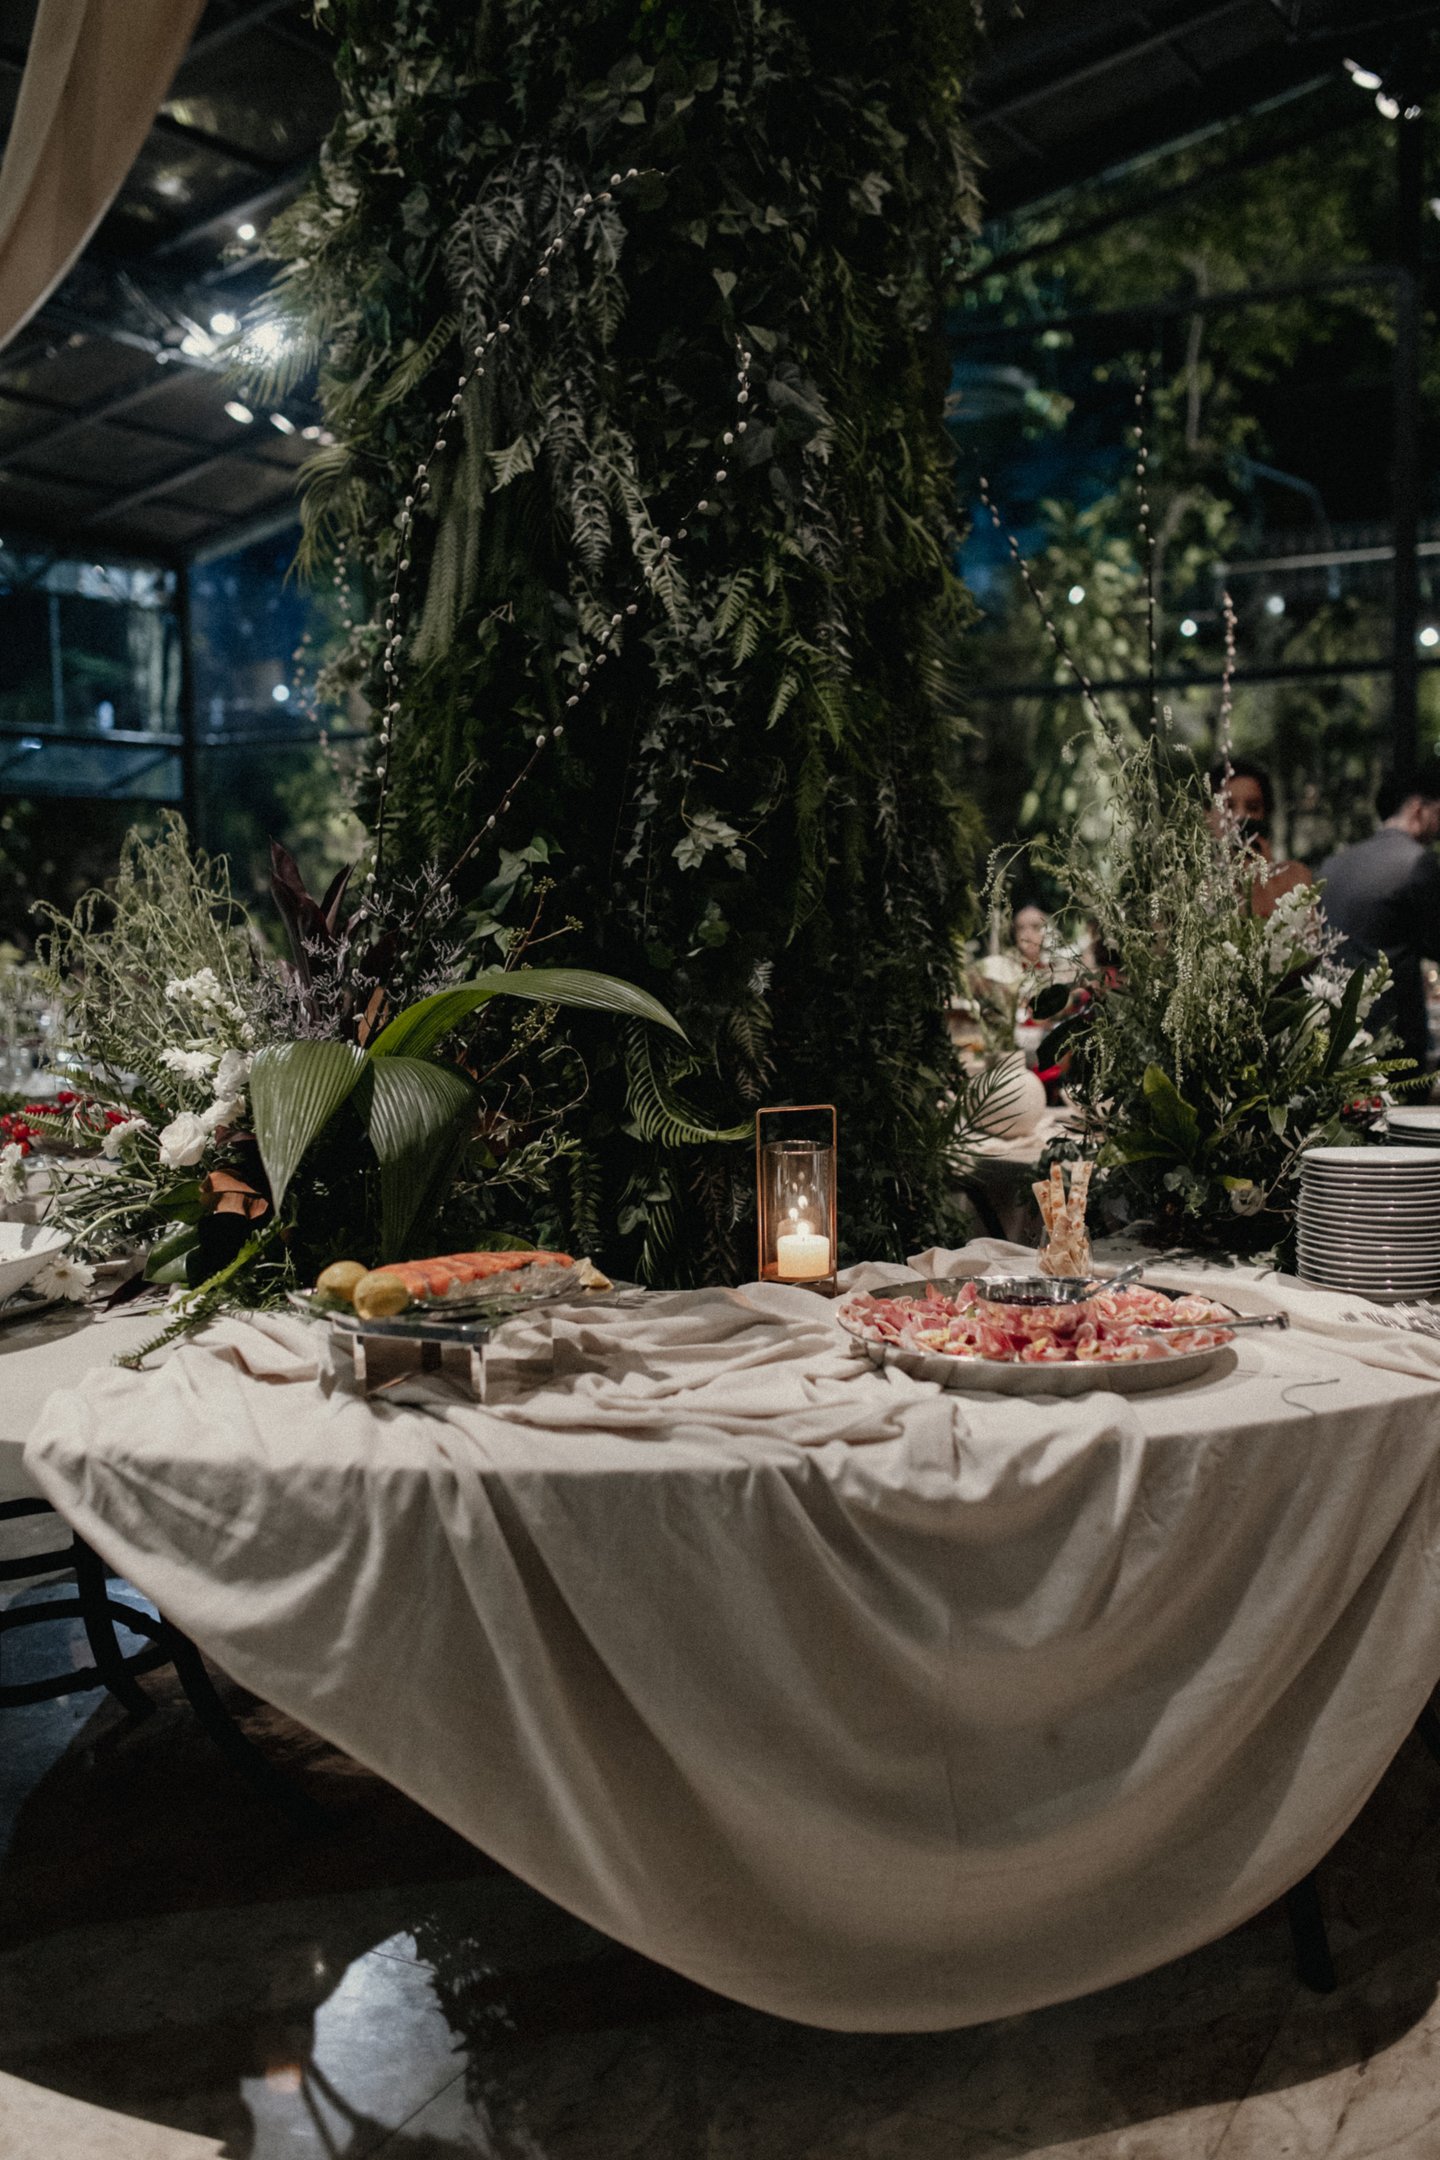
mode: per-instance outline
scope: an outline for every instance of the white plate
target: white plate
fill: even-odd
[[[1432,1182],[1437,1174],[1436,1149],[1429,1145],[1420,1145],[1405,1152],[1418,1159],[1393,1166],[1382,1164],[1374,1168],[1351,1168],[1347,1166],[1302,1166],[1303,1183],[1330,1186],[1337,1184],[1362,1184],[1368,1189]]]
[[[1440,1139],[1440,1105],[1425,1105],[1421,1104],[1392,1108],[1388,1114],[1388,1125],[1391,1132],[1414,1130],[1432,1132]]]
[[[1363,1288],[1367,1284],[1392,1289],[1411,1288],[1423,1295],[1426,1288],[1440,1288],[1440,1266],[1413,1274],[1401,1271],[1364,1271],[1326,1265],[1309,1256],[1301,1255],[1300,1272],[1310,1278],[1330,1282],[1343,1287]]]
[[[1431,1158],[1430,1167],[1424,1173],[1409,1169],[1379,1174],[1304,1174],[1301,1183],[1302,1192],[1334,1194],[1418,1196],[1440,1190],[1440,1148],[1422,1150]]]
[[[1301,1230],[1300,1245],[1309,1249],[1328,1252],[1360,1263],[1397,1262],[1412,1265],[1422,1264],[1432,1258],[1440,1259],[1440,1246],[1431,1241],[1410,1243],[1385,1239],[1333,1239]]]
[[[1440,1223],[1440,1202],[1422,1198],[1417,1201],[1387,1201],[1378,1195],[1366,1201],[1350,1201],[1337,1192],[1301,1192],[1300,1197],[1300,1214],[1326,1214],[1338,1223],[1420,1223]]]
[[[1377,1279],[1389,1282],[1440,1280],[1440,1260],[1421,1267],[1375,1265],[1367,1266],[1356,1265],[1339,1258],[1303,1251],[1298,1255],[1305,1268],[1330,1275],[1342,1275],[1355,1279]]]
[[[1302,1249],[1331,1253],[1338,1257],[1374,1264],[1382,1260],[1417,1265],[1440,1259],[1440,1244],[1433,1240],[1408,1242],[1390,1239],[1336,1239],[1302,1229],[1299,1241]]]
[[[1338,1251],[1355,1253],[1378,1252],[1405,1254],[1416,1257],[1433,1252],[1440,1253],[1440,1239],[1430,1230],[1412,1235],[1394,1231],[1382,1233],[1374,1227],[1337,1230],[1302,1220],[1300,1227],[1300,1241],[1327,1245]]]
[[[1302,1220],[1298,1228],[1301,1243],[1327,1246],[1339,1252],[1362,1256],[1368,1254],[1392,1254],[1418,1258],[1433,1252],[1440,1255],[1440,1239],[1431,1228],[1411,1234],[1358,1226],[1340,1230]]]
[[[1396,1145],[1364,1145],[1357,1147],[1322,1146],[1305,1150],[1301,1157],[1302,1166],[1324,1171],[1336,1166],[1353,1167],[1359,1162],[1380,1167],[1401,1168],[1418,1163],[1427,1168],[1431,1167],[1428,1156],[1424,1150],[1412,1146]]]

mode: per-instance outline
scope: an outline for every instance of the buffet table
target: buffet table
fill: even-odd
[[[558,1308],[506,1326],[486,1405],[367,1403],[327,1362],[324,1333],[290,1317],[221,1324],[147,1374],[95,1370],[52,1398],[26,1456],[31,1475],[82,1534],[232,1675],[374,1768],[539,1889],[609,1933],[722,1993],[786,2016],[845,2029],[937,2028],[1014,2013],[1125,1978],[1228,1931],[1308,1872],[1358,1812],[1440,1677],[1440,1342],[1384,1329],[1355,1301],[1222,1277],[1219,1293],[1252,1310],[1288,1303],[1292,1332],[1240,1336],[1207,1381],[1142,1397],[974,1397],[866,1365],[820,1298],[781,1286],[652,1296],[640,1307]]]

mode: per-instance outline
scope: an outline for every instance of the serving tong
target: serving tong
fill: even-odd
[[[1055,1277],[1028,1276],[976,1278],[972,1286],[983,1300],[1038,1309],[1076,1304],[1102,1292],[1122,1289],[1139,1280],[1147,1263],[1143,1260],[1130,1263],[1110,1277]],[[1228,1314],[1224,1321],[1192,1323],[1196,1327],[1211,1325],[1224,1328],[1227,1333],[1248,1329],[1289,1329],[1290,1316],[1282,1311],[1263,1315]],[[1167,1339],[1187,1329],[1147,1327],[1137,1323],[1132,1331],[1140,1336]]]
[[[1112,1276],[1049,1277],[1033,1275],[973,1279],[974,1290],[986,1301],[1036,1307],[1055,1306],[1079,1303],[1100,1292],[1122,1289],[1139,1280],[1147,1263],[1144,1259],[1127,1264]]]

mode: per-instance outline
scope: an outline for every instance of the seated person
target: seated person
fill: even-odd
[[[1209,786],[1217,806],[1215,817],[1217,827],[1222,813],[1239,836],[1260,856],[1267,867],[1256,876],[1251,891],[1251,908],[1255,915],[1268,919],[1283,894],[1312,882],[1311,874],[1304,864],[1292,861],[1275,864],[1268,834],[1274,809],[1270,777],[1263,767],[1244,758],[1231,758],[1214,764],[1209,773]]]

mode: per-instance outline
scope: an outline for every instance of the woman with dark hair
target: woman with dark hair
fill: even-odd
[[[1230,758],[1213,765],[1207,778],[1216,806],[1214,815],[1217,826],[1223,821],[1253,849],[1266,867],[1256,875],[1251,891],[1251,908],[1258,917],[1268,917],[1284,894],[1313,881],[1305,865],[1291,860],[1275,864],[1269,836],[1274,800],[1269,775],[1263,767],[1245,758]]]

